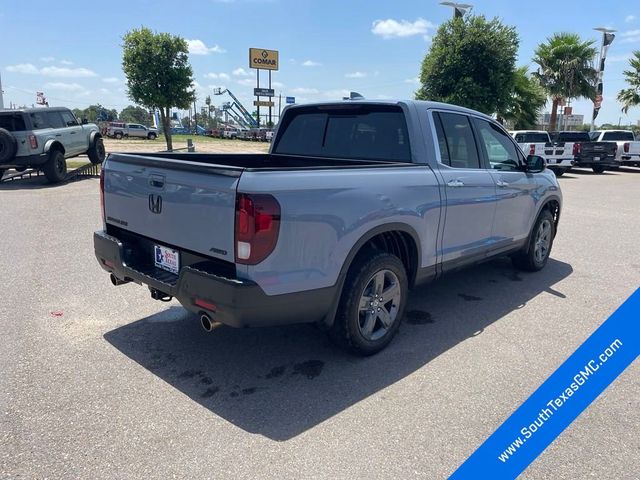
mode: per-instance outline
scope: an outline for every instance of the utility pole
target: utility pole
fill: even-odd
[[[440,5],[452,7],[454,10],[454,18],[462,18],[468,9],[472,8],[473,5],[470,4],[458,3],[448,1],[440,2]]]
[[[617,31],[603,27],[598,27],[593,29],[602,32],[603,36],[597,69],[597,76],[596,97],[594,101],[590,131],[593,131],[595,126],[595,119],[598,115],[601,105],[603,97],[603,75],[605,64],[606,55],[609,47],[615,37],[614,32]]]
[[[4,109],[4,105],[3,94],[1,77],[0,75],[0,109]]]

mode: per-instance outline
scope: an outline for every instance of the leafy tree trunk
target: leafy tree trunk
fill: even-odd
[[[167,106],[166,108],[160,108],[161,122],[162,122],[165,138],[168,152],[173,150],[172,139],[170,121],[170,110]]]
[[[549,131],[554,131],[556,130],[557,118],[557,110],[559,102],[559,98],[553,98],[551,115],[550,120]]]

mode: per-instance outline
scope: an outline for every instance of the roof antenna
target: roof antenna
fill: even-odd
[[[343,100],[364,100],[365,98],[364,96],[357,92],[350,91],[349,97],[343,97]]]

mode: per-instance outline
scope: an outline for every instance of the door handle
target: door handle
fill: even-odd
[[[59,137],[63,136],[61,135],[63,134],[57,134],[54,136]]]
[[[457,179],[453,180],[452,180],[447,183],[447,186],[452,187],[460,187],[464,186],[464,184],[461,180]]]
[[[71,134],[75,134],[78,132],[73,131],[71,132],[69,133]]]
[[[501,181],[503,180],[498,180],[496,183],[497,186],[500,187],[504,188],[509,186],[509,183],[507,182]]]

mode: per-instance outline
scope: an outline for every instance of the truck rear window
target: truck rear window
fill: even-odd
[[[534,132],[530,133],[519,133],[515,134],[515,139],[517,143],[545,143],[549,142],[549,137],[547,133],[537,133]]]
[[[628,132],[624,131],[612,131],[608,132],[604,132],[602,140],[605,141],[634,141],[634,136],[633,132],[629,131]]]
[[[285,154],[350,159],[383,160],[405,162],[411,162],[411,158],[408,134],[404,113],[400,107],[381,105],[340,105],[302,108],[290,112],[283,121],[273,152],[277,154]]]
[[[24,131],[26,130],[26,128],[23,116],[21,113],[2,113],[0,116],[0,127],[7,130],[11,132]]]
[[[556,134],[554,138],[556,142],[590,142],[590,137],[588,132],[561,132]]]

